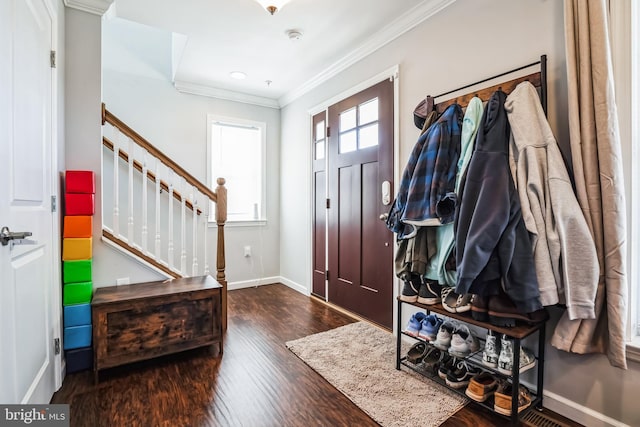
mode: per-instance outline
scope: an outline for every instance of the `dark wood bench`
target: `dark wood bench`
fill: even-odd
[[[92,301],[93,336],[94,356],[94,382],[98,383],[100,370],[191,349],[218,344],[220,356],[223,350],[222,309],[222,286],[210,276],[201,276],[121,286],[97,288]]]

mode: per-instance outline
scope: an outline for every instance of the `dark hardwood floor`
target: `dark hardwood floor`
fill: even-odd
[[[62,388],[53,396],[52,403],[69,403],[71,407],[71,426],[247,426],[251,427],[274,426],[378,426],[373,420],[286,348],[284,342],[351,323],[355,320],[316,300],[300,294],[282,285],[269,285],[229,292],[229,323],[225,337],[223,358],[213,357],[208,349],[196,350],[123,367],[102,371],[99,385],[93,385],[91,372],[84,372],[67,375]],[[474,406],[467,406],[441,425],[448,427],[472,426],[477,427],[506,425],[503,418]],[[411,402],[411,396],[407,396],[408,407],[419,402]]]

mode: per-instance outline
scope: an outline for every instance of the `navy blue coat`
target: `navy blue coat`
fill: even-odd
[[[509,167],[508,158],[508,148],[510,129],[504,105],[506,94],[499,90],[493,94],[485,108],[476,140],[475,149],[466,172],[466,176],[461,187],[461,200],[456,216],[455,227],[456,231],[457,293],[463,294],[496,295],[501,285],[520,311],[529,313],[542,308],[529,234],[522,218],[520,202]]]

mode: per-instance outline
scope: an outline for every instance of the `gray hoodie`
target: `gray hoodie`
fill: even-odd
[[[536,89],[528,82],[523,82],[507,97],[505,105],[512,133],[510,145],[511,167],[519,196],[524,222],[532,237],[534,260],[542,304],[546,306],[559,303],[567,304],[569,319],[595,319],[594,304],[599,275],[599,267],[595,245],[582,212],[575,196],[561,153],[542,109]]]

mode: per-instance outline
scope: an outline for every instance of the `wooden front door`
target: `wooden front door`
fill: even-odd
[[[393,292],[393,236],[379,216],[388,211],[393,191],[393,81],[385,80],[328,108],[328,160],[327,165],[329,202],[328,217],[328,301],[388,328],[392,328]]]

